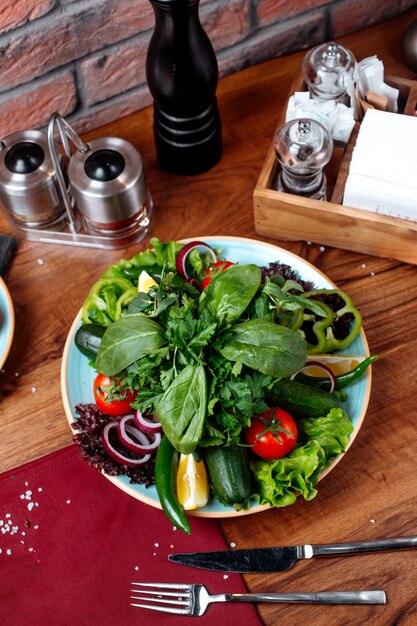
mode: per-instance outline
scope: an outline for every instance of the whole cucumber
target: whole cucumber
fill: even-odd
[[[230,446],[213,446],[205,449],[205,457],[210,478],[214,493],[219,500],[224,504],[228,506],[232,506],[237,510],[241,509],[251,495],[251,477],[247,448],[232,443]]]
[[[282,379],[274,383],[267,393],[267,399],[271,406],[278,406],[287,411],[294,417],[310,418],[323,417],[327,415],[331,409],[341,407],[343,402],[347,397],[345,393],[336,391],[331,393],[318,389],[309,386],[290,379]]]
[[[90,324],[83,324],[76,332],[74,340],[76,345],[80,352],[89,358],[95,360],[104,334],[107,328],[106,326],[92,323]]]

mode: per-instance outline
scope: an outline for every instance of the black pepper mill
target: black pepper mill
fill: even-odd
[[[154,135],[158,159],[162,168],[176,174],[189,175],[201,173],[215,165],[220,158],[222,149],[221,132],[221,125],[215,92],[217,87],[218,77],[217,60],[211,42],[201,24],[199,16],[199,0],[150,0],[155,14],[155,28],[149,44],[146,67],[148,85],[154,101]]]

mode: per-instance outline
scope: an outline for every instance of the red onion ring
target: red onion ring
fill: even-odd
[[[145,464],[151,459],[151,454],[146,454],[138,459],[133,459],[124,455],[115,448],[110,441],[110,431],[114,428],[118,428],[118,422],[111,422],[106,424],[102,432],[102,439],[103,445],[107,453],[115,460],[121,464],[133,467],[137,467]]]
[[[155,414],[153,414],[154,419],[151,419],[143,415],[140,410],[136,410],[134,414],[133,419],[133,424],[140,430],[145,433],[158,433],[162,432],[162,427],[160,423],[157,419]]]
[[[330,386],[329,393],[331,393],[335,390],[336,382],[336,378],[334,374],[330,368],[326,365],[318,361],[310,360],[305,363],[305,365],[300,370],[291,376],[291,379],[294,379],[299,373],[304,372],[313,367],[319,369],[324,372],[330,380]]]
[[[134,419],[132,415],[127,415],[118,422],[118,435],[121,442],[127,448],[141,454],[146,454],[154,452],[159,446],[161,439],[161,433],[152,433],[153,441],[151,441],[143,431],[129,423]]]
[[[184,245],[184,246],[177,255],[176,260],[176,268],[179,275],[186,279],[190,279],[194,277],[187,272],[186,261],[189,254],[194,248],[202,248],[211,255],[214,263],[217,261],[217,257],[212,247],[205,243],[200,241],[194,241]]]

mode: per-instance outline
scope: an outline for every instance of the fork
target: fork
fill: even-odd
[[[386,596],[384,591],[378,590],[344,591],[284,593],[266,593],[222,594],[210,595],[205,587],[201,584],[150,583],[146,582],[132,582],[135,588],[131,590],[131,599],[137,601],[143,601],[147,604],[131,602],[132,606],[181,615],[200,616],[204,614],[209,604],[217,602],[252,602],[308,603],[329,604],[386,604]]]

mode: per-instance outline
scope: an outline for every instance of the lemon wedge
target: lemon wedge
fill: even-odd
[[[191,510],[205,506],[209,498],[209,484],[206,467],[203,461],[197,462],[192,454],[185,455],[181,454],[179,460],[177,476],[177,493],[178,499],[184,510]]]
[[[151,287],[155,286],[158,284],[147,272],[143,270],[140,274],[138,278],[138,291],[141,292],[147,293]]]
[[[367,357],[360,355],[323,354],[316,354],[308,358],[305,368],[305,371],[308,375],[313,376],[323,377],[323,372],[320,368],[312,366],[308,368],[308,361],[312,361],[319,362],[326,366],[337,376],[345,373],[355,368],[360,363]]]

